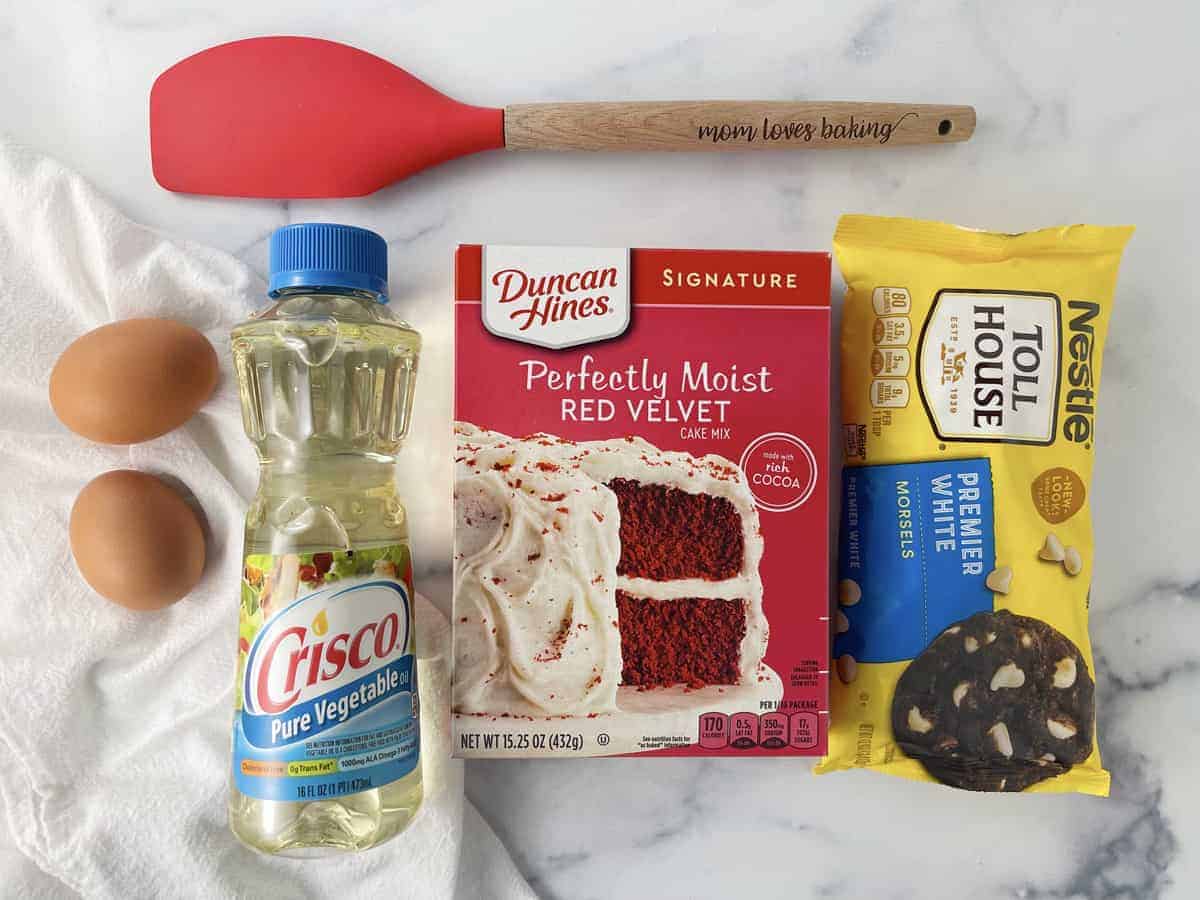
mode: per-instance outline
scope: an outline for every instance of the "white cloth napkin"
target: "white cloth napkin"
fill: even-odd
[[[76,174],[27,149],[0,139],[0,492],[0,893],[5,896],[188,897],[356,896],[397,898],[534,897],[493,832],[463,799],[463,764],[449,759],[447,666],[449,629],[444,617],[423,598],[417,607],[426,799],[418,820],[401,836],[373,851],[329,859],[297,861],[262,856],[240,846],[228,830],[226,819],[242,516],[257,479],[254,457],[244,438],[226,345],[228,332],[264,295],[262,280],[229,255],[164,236],[128,221]],[[190,324],[208,335],[223,363],[217,395],[188,426],[154,441],[127,448],[98,447],[70,433],[55,420],[47,401],[48,377],[57,355],[79,334],[108,322],[134,316],[165,316]],[[105,470],[128,466],[166,476],[189,490],[207,515],[208,561],[202,581],[189,597],[157,614],[130,613],[94,595],[78,575],[68,549],[67,522],[73,499],[86,482]]]

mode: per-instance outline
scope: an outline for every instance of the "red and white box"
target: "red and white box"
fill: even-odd
[[[462,245],[456,256],[454,752],[462,757],[822,755],[825,750],[828,718],[829,257],[827,253]]]

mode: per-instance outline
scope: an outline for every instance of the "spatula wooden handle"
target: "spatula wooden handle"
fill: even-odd
[[[719,101],[678,101],[674,102],[607,102],[522,104],[507,106],[504,111],[505,147],[512,150],[667,151],[707,151],[895,146],[966,141],[973,133],[976,120],[974,107],[964,106],[858,102]]]

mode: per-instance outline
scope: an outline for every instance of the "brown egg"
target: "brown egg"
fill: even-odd
[[[97,328],[74,341],[60,356],[50,376],[50,402],[58,418],[71,430],[87,439],[106,444],[129,444],[145,441],[169,432],[186,422],[210,396],[217,382],[218,362],[213,346],[196,329],[168,319],[145,318],[124,320]]]
[[[110,600],[133,610],[158,610],[184,597],[200,580],[205,560],[205,543],[198,516],[176,491],[154,476],[133,470],[114,470],[95,478],[81,491],[72,510],[70,520],[70,546],[81,575],[95,591]]]

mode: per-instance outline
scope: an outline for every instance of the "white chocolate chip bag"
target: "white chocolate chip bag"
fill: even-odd
[[[1013,235],[978,232],[941,223],[852,215],[840,219],[833,245],[847,286],[842,327],[843,492],[829,751],[817,772],[862,767],[978,791],[1073,791],[1107,796],[1110,776],[1102,767],[1095,733],[1094,664],[1086,624],[1094,548],[1089,503],[1101,363],[1120,255],[1133,229],[1078,225]]]

